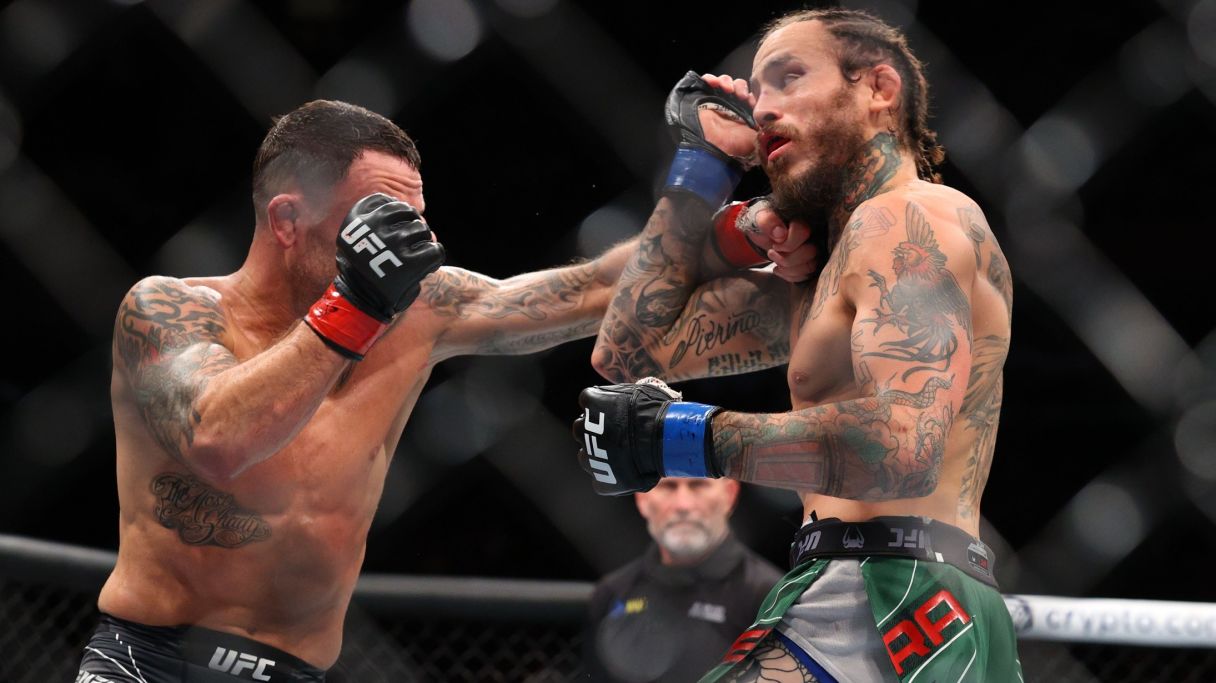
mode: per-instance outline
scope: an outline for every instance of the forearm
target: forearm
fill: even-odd
[[[701,200],[681,196],[661,198],[642,233],[638,247],[621,274],[601,327],[592,363],[603,376],[614,381],[624,381],[648,375],[660,375],[662,368],[650,352],[671,330],[684,310],[697,286],[704,280],[703,267],[715,257],[706,253],[706,235],[710,212]]]
[[[351,362],[332,350],[304,325],[298,324],[281,340],[261,353],[210,377],[197,385],[196,396],[182,406],[185,429],[181,457],[188,464],[214,479],[229,479],[271,456],[290,443],[309,420]]]
[[[435,315],[450,319],[435,346],[434,361],[463,354],[513,355],[537,352],[565,342],[594,335],[598,329],[617,279],[637,247],[637,238],[618,244],[592,261],[498,280],[457,268],[446,268],[424,283],[421,297]]]
[[[927,496],[935,490],[946,440],[954,412],[950,404],[904,405],[900,396],[882,396],[835,403],[780,414],[750,414],[722,411],[713,419],[713,456],[725,476],[750,483],[857,500],[881,500]]]
[[[539,352],[569,341],[593,336],[598,331],[613,288],[627,260],[636,250],[636,238],[616,246],[592,261],[549,271],[518,276],[502,282],[497,295],[485,297],[479,316],[504,321],[480,334],[472,351],[477,354],[516,355]]]

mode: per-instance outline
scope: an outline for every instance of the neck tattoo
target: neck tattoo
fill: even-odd
[[[846,165],[842,173],[841,200],[833,213],[829,233],[829,248],[834,247],[848,218],[860,204],[888,190],[887,184],[900,168],[901,160],[896,138],[891,132],[880,132],[863,146],[854,162]]]

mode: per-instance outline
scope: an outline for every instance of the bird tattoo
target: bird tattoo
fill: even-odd
[[[862,321],[874,324],[875,333],[889,325],[904,333],[904,338],[881,342],[882,351],[869,352],[863,355],[897,360],[919,364],[903,373],[904,379],[920,370],[946,369],[959,344],[954,328],[955,324],[963,327],[970,341],[970,305],[952,273],[945,268],[946,257],[940,248],[925,216],[916,204],[909,202],[906,215],[907,238],[893,250],[893,268],[897,281],[889,288],[885,276],[870,269],[871,285],[880,290],[880,307],[874,310],[874,317]],[[941,368],[933,367],[939,362],[945,362]]]

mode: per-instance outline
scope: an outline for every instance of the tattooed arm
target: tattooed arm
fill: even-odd
[[[174,278],[150,277],[136,284],[122,301],[115,324],[114,361],[130,387],[137,408],[151,436],[166,453],[208,479],[227,480],[278,451],[299,432],[349,363],[331,350],[305,326],[297,325],[273,347],[241,363],[228,348],[227,323],[216,292],[207,288],[190,286]]]
[[[524,274],[499,280],[458,268],[445,267],[423,281],[420,300],[446,322],[433,351],[433,361],[468,354],[512,355],[536,352],[568,341],[593,335],[599,327],[610,293],[627,259],[636,247],[636,240],[630,240],[611,249],[594,260],[565,267]]]
[[[676,380],[753,371],[783,363],[788,359],[791,286],[769,272],[748,271],[704,281],[715,275],[703,267],[709,212],[701,202],[678,196],[661,198],[648,222],[637,250],[623,271],[599,334],[591,363],[604,377],[621,383],[649,375]]]
[[[889,233],[868,236],[858,233],[846,262],[839,265],[839,294],[855,311],[851,332],[853,372],[862,398],[777,414],[720,413],[713,422],[715,456],[727,475],[742,481],[852,499],[875,500],[926,496],[935,490],[951,426],[962,405],[972,366],[971,293],[975,270],[971,247],[961,230],[942,230],[935,235],[921,206],[890,194],[869,202],[901,218]]]

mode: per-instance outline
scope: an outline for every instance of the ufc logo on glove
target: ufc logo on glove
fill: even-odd
[[[342,229],[341,236],[344,241],[352,245],[355,252],[366,252],[370,254],[379,254],[370,260],[369,265],[379,277],[384,277],[385,273],[381,266],[385,261],[391,261],[395,267],[402,267],[402,262],[390,251],[385,251],[386,244],[370,228],[362,219],[357,218]]]
[[[589,408],[584,411],[584,443],[587,453],[599,459],[588,461],[594,471],[593,475],[596,480],[606,484],[616,484],[617,480],[610,466],[607,461],[608,455],[607,451],[599,447],[596,437],[604,435],[605,419],[605,413],[599,412],[598,422],[593,422]]]
[[[584,411],[575,421],[572,435],[581,446],[577,456],[581,467],[596,480],[592,485],[600,495],[624,495],[653,488],[662,476],[718,478],[722,476],[721,467],[712,459],[712,417],[719,411],[718,407],[683,401],[682,395],[658,379],[647,377],[637,382],[587,388],[580,394],[579,402]]]

